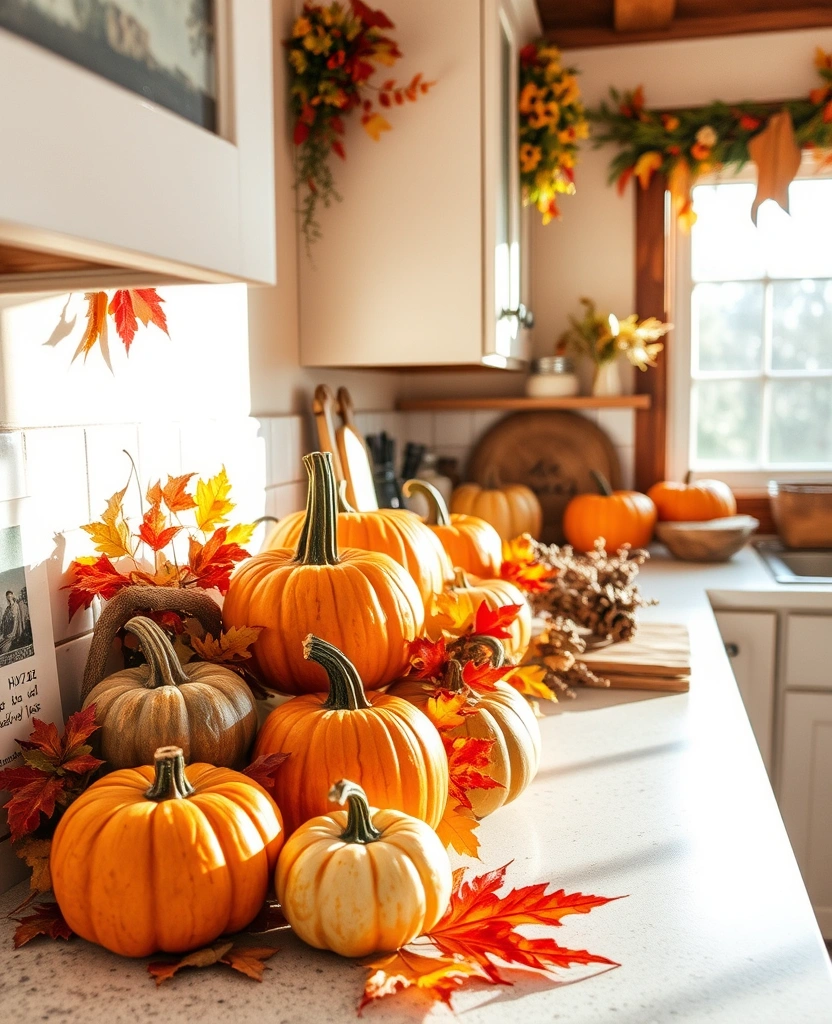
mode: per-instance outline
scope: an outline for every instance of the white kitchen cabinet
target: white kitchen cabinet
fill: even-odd
[[[215,4],[217,131],[208,130],[83,67],[0,27],[0,133],[3,155],[0,165],[0,290],[19,291],[114,282],[171,280],[275,282],[275,259],[272,33],[272,6],[269,0],[218,0]],[[76,18],[100,16],[109,36],[133,25],[137,37],[123,46],[142,44],[142,26],[115,4],[90,3],[75,6]]]
[[[777,618],[775,613],[718,611],[715,617],[730,660],[741,696],[765,766],[770,776],[772,769],[773,729],[775,699]]]
[[[832,693],[789,693],[785,695],[784,728],[779,793],[779,804],[793,849],[823,934],[826,939],[832,939]]]
[[[345,143],[348,158],[334,167],[337,188],[344,199],[319,214],[323,238],[312,246],[311,259],[300,253],[301,361],[306,366],[364,366],[461,365],[520,366],[525,355],[528,295],[523,293],[523,236],[517,161],[517,51],[540,31],[533,0],[387,0],[383,8],[395,25],[395,36],[406,56],[393,70],[400,83],[420,71],[437,85],[415,103],[388,112],[392,128],[377,144],[369,140],[355,117],[351,119]]]
[[[790,689],[811,689],[832,690],[832,615],[789,614],[787,618],[785,645],[785,686]]]

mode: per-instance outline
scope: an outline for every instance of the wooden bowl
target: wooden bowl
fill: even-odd
[[[722,562],[728,560],[745,545],[749,538],[759,528],[759,520],[747,515],[736,515],[699,522],[661,522],[656,525],[656,535],[677,559],[685,561],[710,562]]]

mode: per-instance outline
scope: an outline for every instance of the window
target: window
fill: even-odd
[[[674,476],[688,469],[719,474],[733,485],[759,488],[771,475],[783,479],[832,474],[832,244],[832,179],[814,176],[795,181],[789,190],[791,217],[770,201],[759,208],[757,228],[749,217],[756,186],[747,179],[701,184],[694,188],[694,205],[699,218],[687,238],[677,233],[677,286],[673,317],[677,327],[673,367],[674,401],[671,457]]]

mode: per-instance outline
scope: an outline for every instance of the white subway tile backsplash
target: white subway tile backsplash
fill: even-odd
[[[293,512],[301,510],[305,507],[306,499],[306,486],[299,482],[295,482],[269,488],[266,493],[266,514],[280,519]]]
[[[403,434],[405,440],[432,447],[434,440],[434,415],[429,412],[413,411],[401,414],[404,420]]]
[[[165,482],[168,476],[179,476],[182,472],[180,427],[178,423],[167,423],[147,422],[138,425],[138,462],[139,478],[144,489],[158,480]]]
[[[78,611],[70,621],[68,615],[68,592],[62,588],[70,582],[69,565],[75,558],[95,554],[91,539],[83,530],[77,529],[54,535],[54,549],[47,563],[47,576],[50,594],[51,613],[55,643],[59,643],[81,635],[92,629],[94,624],[94,613],[93,608]]]
[[[81,692],[84,670],[91,640],[93,634],[88,634],[56,646],[56,659],[60,692],[63,711],[65,718],[81,708]]]
[[[131,457],[138,468],[138,426],[134,424],[119,425],[115,424],[85,427],[90,508],[93,520],[98,518],[112,495],[126,486],[131,473]],[[125,516],[129,519],[140,518],[145,484],[140,480],[141,492],[134,479],[130,482],[123,500]]]
[[[449,446],[467,446],[471,444],[474,437],[473,414],[469,411],[456,411],[452,412],[441,412],[435,413],[434,428],[434,446],[438,449]]]
[[[296,481],[305,477],[302,462],[301,422],[299,416],[273,417],[269,422],[269,470],[267,482],[268,486],[275,486]]]
[[[505,417],[506,413],[501,410],[480,410],[473,413],[473,439],[474,443],[478,442],[485,433],[498,422]]]
[[[25,464],[23,434],[18,431],[2,431],[0,435],[0,501],[10,500],[22,497],[26,494]]]
[[[597,409],[599,427],[607,433],[616,446],[630,446],[634,444],[635,415],[632,409],[617,409]]]
[[[41,428],[24,431],[27,489],[35,505],[34,514],[53,531],[76,528],[90,521],[90,516],[85,437],[84,429],[80,427]]]

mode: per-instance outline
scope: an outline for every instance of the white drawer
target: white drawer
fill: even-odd
[[[787,617],[785,664],[785,685],[791,689],[807,689],[832,690],[832,615],[803,615],[794,614]]]

